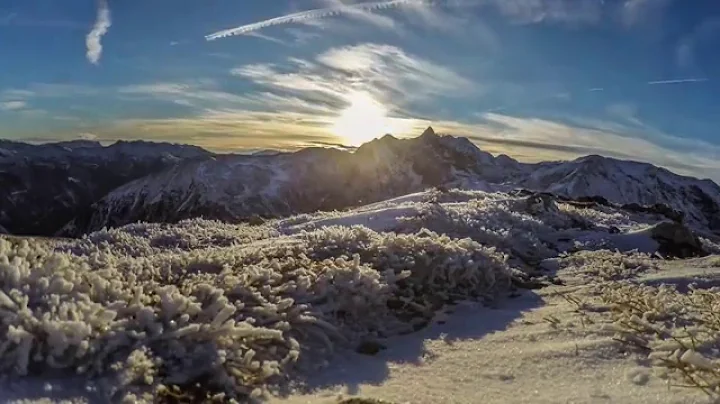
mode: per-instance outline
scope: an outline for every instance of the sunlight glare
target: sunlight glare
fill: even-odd
[[[348,98],[350,104],[334,121],[331,129],[333,134],[340,137],[346,145],[358,146],[373,139],[392,132],[391,121],[387,116],[388,111],[384,106],[373,98],[370,94],[363,92],[358,92],[351,94]]]

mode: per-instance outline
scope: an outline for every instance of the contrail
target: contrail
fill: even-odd
[[[86,45],[87,49],[86,58],[93,64],[98,64],[103,50],[101,39],[108,31],[112,24],[109,6],[107,0],[99,0],[97,18],[92,30],[86,35]]]
[[[646,83],[649,85],[654,85],[673,84],[686,83],[705,82],[710,80],[706,78],[689,78],[687,79],[678,79],[670,80],[650,81]]]
[[[364,3],[350,4],[343,7],[332,7],[317,9],[303,11],[257,22],[230,29],[219,31],[205,36],[205,39],[209,41],[231,36],[246,34],[252,32],[272,26],[294,23],[310,20],[321,19],[348,13],[359,10],[370,11],[399,7],[408,4],[431,4],[435,2],[428,0],[389,0]]]

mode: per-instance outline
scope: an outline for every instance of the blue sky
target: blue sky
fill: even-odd
[[[271,148],[293,149],[313,145],[355,145],[389,131],[398,136],[416,136],[430,123],[440,132],[468,136],[487,152],[507,154],[524,161],[568,159],[589,153],[652,162],[686,174],[720,180],[720,2],[712,0],[421,0],[362,1],[340,0],[105,0],[3,0],[0,13],[0,137],[30,141],[50,141],[82,138],[99,140],[138,139],[192,143],[217,151]]]

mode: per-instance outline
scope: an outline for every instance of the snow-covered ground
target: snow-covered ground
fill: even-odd
[[[387,349],[372,357],[349,352],[333,360],[325,370],[314,374],[308,380],[310,392],[272,400],[277,404],[336,403],[339,397],[370,397],[396,403],[428,404],[441,402],[462,404],[483,403],[707,403],[714,402],[697,389],[670,387],[680,381],[661,376],[663,367],[653,367],[646,357],[613,340],[616,332],[606,330],[607,323],[583,324],[577,311],[578,306],[561,295],[566,295],[585,300],[591,298],[591,293],[576,286],[553,286],[536,291],[526,291],[519,297],[504,301],[491,308],[474,305],[463,305],[448,313],[439,315],[431,327],[416,334],[397,337],[387,341]],[[715,262],[708,267],[709,259],[668,262],[637,278],[638,282],[688,283],[693,282],[709,287],[708,279],[716,279],[712,285],[720,286],[720,262],[714,256]],[[558,275],[570,285],[574,283],[586,284],[587,278],[580,278],[570,270],[561,270]]]
[[[714,313],[720,309],[720,260],[717,256],[686,260],[661,260],[654,254],[659,245],[646,230],[664,218],[599,206],[578,207],[553,201],[477,191],[452,190],[446,193],[423,192],[343,212],[327,212],[271,221],[254,226],[194,220],[172,225],[138,224],[92,234],[81,241],[0,239],[0,313],[3,322],[0,369],[6,376],[0,389],[0,401],[7,402],[104,402],[108,400],[157,401],[159,396],[196,394],[195,382],[205,390],[281,403],[336,402],[339,395],[371,397],[398,403],[701,403],[717,392],[714,382],[720,384],[720,329],[714,330]],[[375,355],[360,355],[353,348],[370,341],[387,347]],[[695,376],[696,388],[668,387],[686,383]],[[720,251],[720,247],[704,239],[707,250]]]

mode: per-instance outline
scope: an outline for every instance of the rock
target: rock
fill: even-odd
[[[659,247],[658,251],[661,255],[680,258],[686,258],[704,256],[709,255],[704,249],[700,240],[689,228],[680,223],[667,221],[659,223],[651,228],[649,232],[652,239],[659,243]]]
[[[522,197],[529,196],[534,194],[534,192],[527,189],[523,189],[521,188],[519,189],[511,190],[509,194],[513,196]]]
[[[362,341],[356,349],[356,352],[365,355],[373,356],[378,354],[381,351],[387,349],[384,345],[376,341]]]
[[[678,211],[673,209],[669,206],[664,204],[655,204],[647,206],[644,206],[637,203],[629,203],[621,206],[621,209],[629,211],[635,213],[641,213],[656,214],[664,216],[669,219],[673,221],[678,223],[682,223],[685,215],[684,212]]]
[[[265,220],[261,217],[258,215],[252,215],[248,220],[248,224],[250,224],[252,226],[259,226],[264,224],[265,222]]]
[[[550,212],[559,211],[553,195],[544,193],[538,193],[525,198],[525,210],[532,214],[538,214],[544,212]]]
[[[537,278],[533,278],[529,276],[511,276],[511,283],[513,287],[520,289],[525,289],[534,290],[544,288],[550,286],[550,283],[541,280]]]
[[[577,198],[577,202],[586,203],[590,203],[605,206],[611,206],[611,204],[606,198],[601,196],[596,195],[594,196],[582,196]]]

